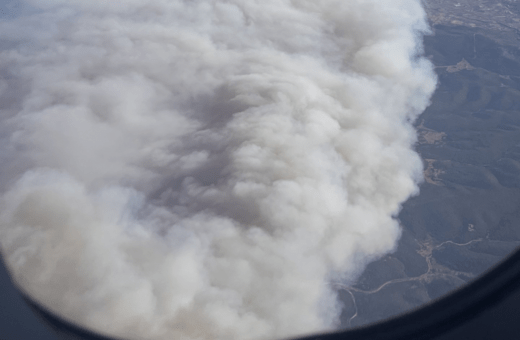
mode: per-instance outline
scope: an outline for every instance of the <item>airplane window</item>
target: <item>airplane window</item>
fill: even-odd
[[[0,1],[0,60],[0,247],[6,270],[0,270],[1,339],[82,339],[298,339],[443,339],[510,337],[517,324],[508,320],[519,311],[520,253],[513,254],[520,244],[520,23],[520,5],[513,0],[338,1],[145,1]]]

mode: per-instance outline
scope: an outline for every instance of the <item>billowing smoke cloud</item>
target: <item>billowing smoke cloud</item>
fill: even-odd
[[[421,34],[428,30],[420,0],[220,0],[120,0],[26,0],[27,14],[0,22],[3,49],[0,53],[1,85],[0,161],[1,199],[0,238],[3,252],[17,282],[37,300],[68,319],[105,333],[132,339],[270,339],[333,329],[337,326],[340,307],[329,280],[353,281],[367,262],[393,250],[401,232],[395,216],[402,202],[416,192],[422,171],[421,160],[413,150],[416,134],[410,122],[426,107],[436,82],[430,63],[421,56]]]

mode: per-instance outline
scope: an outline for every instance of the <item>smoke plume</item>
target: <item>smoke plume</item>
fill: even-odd
[[[368,262],[394,250],[401,231],[395,217],[403,201],[417,192],[423,165],[412,147],[417,137],[411,123],[428,104],[436,83],[431,64],[422,56],[422,34],[429,32],[420,0],[200,0],[196,1],[174,0],[25,0],[23,14],[0,21],[1,40],[0,65],[0,238],[3,253],[17,283],[35,299],[63,317],[103,333],[130,339],[271,339],[335,329],[341,308],[330,280],[352,282]]]

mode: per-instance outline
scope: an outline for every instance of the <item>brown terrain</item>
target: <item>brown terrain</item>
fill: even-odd
[[[456,0],[452,1],[448,0],[424,0],[430,22],[434,25],[442,24],[443,25],[462,25],[470,27],[478,27],[484,29],[500,31],[509,31],[520,32],[520,18],[518,14],[520,10],[520,2],[516,0]]]
[[[378,321],[411,310],[454,290],[482,274],[509,254],[520,245],[520,1],[462,0],[457,1],[425,0],[427,11],[434,33],[425,37],[425,54],[434,63],[439,82],[430,107],[421,115],[416,123],[418,138],[416,149],[423,159],[425,180],[421,185],[421,193],[405,202],[399,217],[403,232],[397,251],[370,264],[356,283],[352,286],[336,281],[335,286],[344,305],[342,316],[342,328],[348,328]]]

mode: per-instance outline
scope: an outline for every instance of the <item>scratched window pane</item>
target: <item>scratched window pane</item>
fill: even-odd
[[[15,281],[34,299],[67,320],[103,333],[129,339],[277,339],[365,325],[414,309],[444,295],[478,277],[520,245],[520,42],[520,4],[513,0],[441,0],[289,1],[217,0],[37,1],[0,1],[0,248]]]

